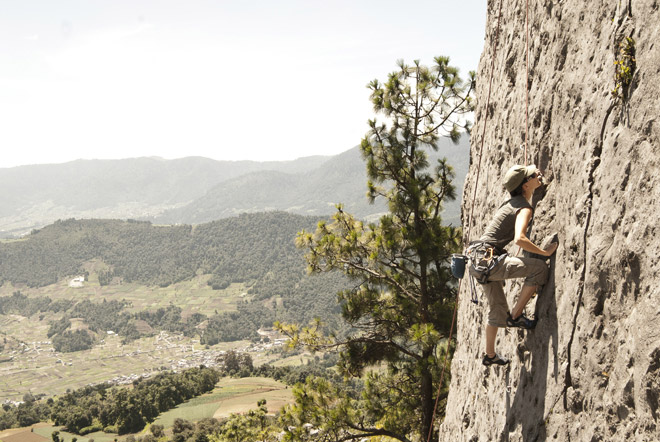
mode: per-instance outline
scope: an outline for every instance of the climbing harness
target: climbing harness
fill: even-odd
[[[471,302],[477,305],[479,304],[475,281],[482,285],[487,283],[491,273],[498,264],[509,255],[508,254],[494,246],[482,241],[473,241],[469,245],[464,254],[452,254],[451,269],[453,276],[460,280],[464,277],[465,268],[468,263],[471,269],[468,275],[471,298]]]
[[[507,253],[483,241],[472,241],[468,247],[466,253],[470,261],[470,265],[472,270],[471,275],[481,284],[487,284],[490,274],[493,270],[507,255]]]

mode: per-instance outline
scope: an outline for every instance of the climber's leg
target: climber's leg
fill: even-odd
[[[544,260],[526,257],[508,257],[505,261],[505,267],[503,279],[519,278],[524,277],[525,279],[521,294],[516,304],[511,313],[511,317],[515,319],[519,318],[523,313],[526,305],[539,287],[547,282],[548,275],[549,271],[548,266]]]
[[[498,331],[498,327],[490,326],[492,325],[486,325],[486,354],[490,357],[495,357],[495,346],[496,336]]]
[[[495,344],[498,327],[506,327],[506,320],[508,312],[508,306],[501,281],[493,281],[486,284],[482,285],[489,305],[488,324],[486,327],[486,352],[489,357],[494,357],[495,353]]]
[[[520,296],[516,304],[511,313],[511,318],[515,319],[519,318],[523,313],[525,307],[535,292],[536,294],[537,286],[535,285],[532,286],[528,285],[523,285],[522,291]]]

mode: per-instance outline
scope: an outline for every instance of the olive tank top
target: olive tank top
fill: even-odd
[[[512,198],[501,205],[486,228],[480,240],[496,247],[499,251],[503,252],[505,247],[514,239],[515,233],[515,223],[516,217],[519,211],[524,208],[532,208],[529,202],[521,195]]]

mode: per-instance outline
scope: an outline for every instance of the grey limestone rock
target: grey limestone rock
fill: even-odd
[[[530,1],[529,122],[528,162],[545,171],[547,186],[536,194],[531,239],[540,245],[556,234],[560,248],[550,261],[551,271],[548,283],[528,306],[528,313],[540,318],[536,329],[526,333],[517,329],[499,330],[497,351],[513,360],[508,367],[483,367],[479,361],[484,350],[487,306],[471,304],[467,283],[460,290],[457,330],[457,348],[451,371],[451,387],[444,421],[440,424],[440,440],[521,441],[567,440],[582,441],[659,441],[660,361],[660,238],[657,231],[660,218],[660,4],[658,0],[593,1],[589,0]],[[497,52],[495,40],[500,0],[489,0],[485,42],[478,72],[476,120],[471,139],[471,163],[463,199],[463,224],[466,240],[478,238],[493,211],[507,197],[500,180],[512,164],[525,163],[523,145],[525,130],[525,0],[503,1]],[[615,99],[610,92],[615,88],[615,61],[620,58],[620,43],[634,38],[636,65],[630,86],[623,89],[623,99]],[[508,302],[512,307],[520,289],[520,282],[507,283]],[[486,104],[492,63],[494,67],[492,93],[486,122]],[[474,197],[474,217],[468,219]]]

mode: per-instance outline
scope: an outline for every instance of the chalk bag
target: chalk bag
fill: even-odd
[[[467,261],[467,256],[460,254],[452,254],[451,259],[451,271],[454,277],[458,279],[462,279],[464,275]]]

